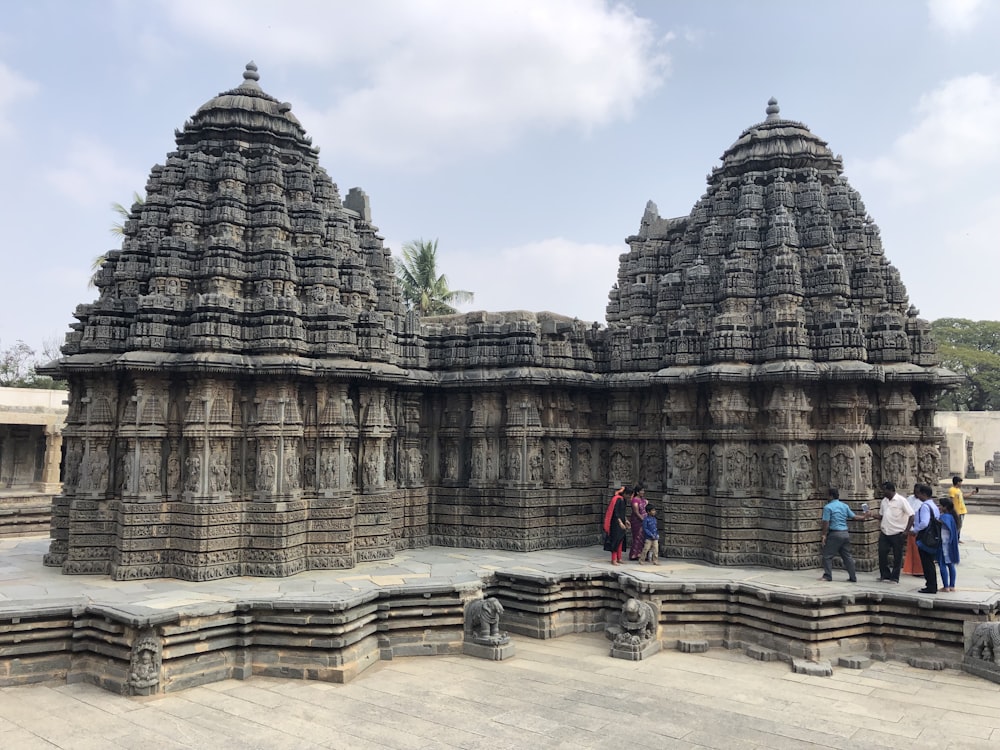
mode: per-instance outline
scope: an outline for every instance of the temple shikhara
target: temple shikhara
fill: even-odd
[[[241,575],[278,576],[390,558],[400,549],[431,544],[525,551],[595,544],[610,487],[641,481],[661,513],[663,553],[717,563],[802,568],[818,564],[819,513],[830,485],[851,501],[869,500],[883,479],[908,489],[916,480],[937,484],[940,434],[932,427],[933,401],[952,376],[937,366],[927,322],[919,318],[859,196],[844,177],[841,160],[801,123],[784,119],[772,99],[765,120],[744,130],[710,174],[706,192],[686,217],[665,219],[648,203],[611,290],[606,327],[548,313],[486,312],[423,319],[406,309],[364,191],[339,192],[290,106],[262,91],[252,63],[241,85],[206,102],[176,134],[176,149],[149,173],[145,203],[134,205],[121,248],[110,253],[98,276],[99,300],[79,307],[56,370],[70,382],[63,492],[54,502],[49,563],[67,573],[102,573],[119,580],[167,576],[197,581]]]

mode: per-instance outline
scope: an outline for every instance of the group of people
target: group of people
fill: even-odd
[[[848,522],[876,518],[880,520],[878,551],[880,582],[898,583],[901,572],[924,577],[925,586],[918,591],[927,594],[955,591],[956,567],[960,560],[959,548],[961,531],[966,510],[961,477],[955,476],[947,497],[934,500],[932,487],[923,483],[915,485],[911,496],[907,498],[898,493],[892,481],[882,484],[882,496],[879,511],[870,511],[865,504],[860,514],[855,514],[839,497],[839,490],[829,489],[829,501],[824,507],[822,515],[822,580],[832,581],[832,560],[839,555],[851,582],[857,581],[855,564],[851,553]],[[942,587],[938,587],[937,567],[941,572]]]
[[[635,561],[641,564],[648,562],[658,566],[658,530],[656,518],[656,509],[648,503],[644,487],[640,484],[631,489],[624,485],[618,489],[610,501],[605,512],[603,523],[606,550],[611,552],[611,565],[622,565],[622,553],[628,548],[630,561]]]

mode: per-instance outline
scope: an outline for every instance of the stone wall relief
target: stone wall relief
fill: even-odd
[[[934,487],[939,479],[939,455],[937,449],[932,445],[925,445],[919,449],[917,464],[917,481],[928,484]]]
[[[81,443],[78,438],[71,438],[67,440],[68,444],[64,461],[64,484],[67,490],[74,490],[78,489],[81,482],[81,466],[83,459],[83,451]]]
[[[859,482],[856,490],[861,491],[870,490],[874,488],[873,475],[873,455],[870,446],[865,444],[858,447],[857,453],[858,457],[859,478]]]
[[[811,456],[808,448],[803,445],[792,447],[791,455],[792,485],[795,492],[806,494],[814,492],[816,487],[814,476]]]
[[[108,448],[106,441],[92,441],[83,461],[83,466],[81,470],[81,477],[80,486],[83,492],[94,494],[105,492],[107,488],[109,467]]]
[[[664,400],[663,410],[667,423],[672,426],[680,426],[691,427],[697,423],[697,395],[695,389],[685,388],[670,388]]]
[[[728,388],[713,394],[709,400],[709,412],[714,426],[747,426],[752,423],[753,411],[747,395],[742,389]]]
[[[882,481],[889,481],[896,485],[898,491],[902,492],[909,489],[910,479],[910,475],[907,469],[907,457],[904,449],[891,447],[886,449],[883,455],[882,470]]]
[[[577,444],[577,449],[574,480],[583,484],[592,482],[592,455],[590,443],[585,442]]]
[[[534,439],[529,440],[528,451],[528,481],[532,483],[538,483],[543,481],[544,475],[544,460],[541,445],[539,439]]]
[[[291,439],[283,439],[282,491],[286,494],[298,490],[301,486],[301,465],[299,460],[298,445],[298,441]]]
[[[213,439],[211,443],[209,478],[209,488],[211,493],[224,493],[230,491],[230,481],[231,461],[228,440],[222,439]]]
[[[729,484],[732,489],[741,490],[747,490],[751,488],[750,475],[750,456],[746,445],[737,445],[731,447],[727,450],[726,459],[727,473],[729,477]]]
[[[853,449],[845,446],[838,446],[833,449],[830,455],[829,486],[835,488],[840,489],[842,493],[850,493],[856,489],[855,479],[856,456]]]
[[[442,455],[441,473],[444,480],[456,483],[459,479],[460,459],[458,445],[454,439],[446,439]]]
[[[318,471],[318,485],[320,490],[330,490],[339,488],[339,479],[341,459],[340,452],[337,446],[333,444],[326,443],[320,448]]]
[[[147,445],[142,447],[140,457],[140,466],[139,489],[140,493],[145,495],[158,494],[161,489],[160,477],[161,465],[161,453],[158,445]]]
[[[367,491],[384,488],[386,472],[385,465],[385,452],[384,441],[380,439],[364,439],[363,444],[362,473],[362,487]]]
[[[188,442],[187,453],[184,463],[184,492],[198,495],[202,494],[203,463],[202,459],[203,449],[203,439],[197,438]]]
[[[128,676],[124,687],[126,692],[133,695],[139,694],[146,695],[155,692],[160,680],[160,676],[162,656],[162,647],[159,639],[152,631],[147,631],[137,638],[132,647]]]
[[[423,485],[423,456],[421,450],[416,447],[412,446],[405,449],[403,474],[405,486],[410,487],[416,487]]]
[[[256,490],[263,493],[270,494],[275,493],[278,467],[278,459],[276,442],[275,438],[261,438],[258,442],[258,452],[256,464]]]
[[[315,490],[317,486],[317,461],[313,443],[310,443],[309,447],[305,448],[301,455],[302,475],[302,486],[303,490],[310,491]]]
[[[762,483],[765,489],[780,492],[787,492],[788,486],[789,461],[787,450],[784,446],[772,446],[761,452],[761,465]]]
[[[809,398],[801,389],[782,386],[776,386],[772,392],[767,404],[767,408],[769,425],[773,428],[792,431],[799,434],[809,430],[809,418],[812,408]]]
[[[617,486],[635,483],[635,462],[631,447],[622,443],[614,443],[611,449],[610,458],[610,480],[609,484]]]
[[[663,486],[663,454],[659,444],[654,444],[650,443],[645,445],[642,450],[640,465],[639,479],[646,485],[647,489],[658,489]]]
[[[911,392],[905,391],[892,390],[887,396],[884,395],[883,409],[886,425],[907,427],[913,425],[914,415],[918,408],[917,402]]]
[[[169,443],[166,472],[167,493],[178,493],[181,489],[181,469],[180,446],[178,440],[172,438]]]

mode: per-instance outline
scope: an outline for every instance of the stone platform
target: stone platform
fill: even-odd
[[[631,564],[613,568],[599,547],[524,553],[432,547],[401,552],[391,561],[365,563],[352,570],[311,572],[281,579],[233,578],[215,582],[188,582],[169,579],[116,582],[104,576],[66,576],[41,564],[49,540],[40,536],[0,539],[0,687],[52,681],[89,682],[116,692],[136,695],[167,693],[231,678],[270,676],[346,682],[376,663],[402,656],[461,654],[464,604],[483,595],[498,597],[505,608],[502,626],[516,638],[547,639],[600,629],[628,596],[657,601],[660,610],[659,641],[666,652],[696,641],[745,652],[757,659],[842,664],[871,659],[960,668],[969,625],[1000,618],[1000,516],[969,516],[956,594],[919,595],[922,579],[907,577],[898,585],[880,584],[868,573],[857,583],[819,581],[820,572],[726,567],[662,559],[659,566]],[[147,650],[152,669],[142,672],[142,650]]]

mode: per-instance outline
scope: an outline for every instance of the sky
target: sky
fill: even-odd
[[[777,97],[783,117],[804,123],[843,157],[847,177],[880,227],[887,257],[898,269],[921,316],[1000,320],[1000,179],[1000,0],[401,0],[3,0],[0,26],[0,350],[21,339],[37,350],[62,342],[76,306],[97,297],[87,283],[93,258],[115,247],[113,202],[127,204],[175,145],[174,133],[206,100],[241,83],[245,63],[256,62],[262,88],[291,107],[320,150],[319,160],[342,192],[358,185],[370,195],[373,221],[396,256],[406,241],[438,239],[439,266],[454,288],[474,291],[476,300],[462,310],[545,310],[602,323],[626,237],[637,232],[648,199],[664,217],[686,216],[705,190],[706,176],[744,129],[764,119],[768,97]]]

